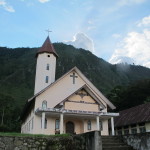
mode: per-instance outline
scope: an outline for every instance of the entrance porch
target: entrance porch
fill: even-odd
[[[111,119],[112,131],[112,135],[114,135],[114,132],[113,117],[119,115],[116,113],[96,112],[84,111],[69,110],[63,109],[64,110],[56,109],[49,109],[51,108],[46,109],[38,108],[36,111],[36,115],[40,117],[41,117],[41,124],[42,134],[61,134],[66,133],[77,134],[84,133],[92,131],[101,131],[101,134],[104,135],[108,135],[108,119]]]

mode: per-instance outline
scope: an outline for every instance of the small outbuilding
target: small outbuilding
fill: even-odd
[[[120,115],[117,118],[116,116],[114,122],[116,135],[123,135],[132,134],[141,133],[150,132],[150,103],[146,103],[146,104],[139,105],[125,110],[119,112]]]

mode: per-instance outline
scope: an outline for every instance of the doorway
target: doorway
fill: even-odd
[[[66,133],[74,134],[74,123],[70,121],[69,120],[66,124]]]

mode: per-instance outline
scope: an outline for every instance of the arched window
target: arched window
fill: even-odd
[[[44,130],[45,129],[47,129],[47,119],[45,118]]]
[[[55,129],[59,129],[60,127],[60,120],[58,119],[56,119],[55,124]]]
[[[45,109],[47,108],[47,101],[45,99],[42,103],[42,108]]]
[[[46,69],[47,70],[49,70],[49,66],[50,68],[49,64],[47,64]]]
[[[87,129],[90,130],[91,130],[91,123],[90,119],[87,123]]]

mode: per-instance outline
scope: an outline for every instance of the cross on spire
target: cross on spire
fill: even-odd
[[[73,71],[73,74],[69,76],[73,78],[73,84],[75,84],[75,78],[78,78],[78,75],[77,77]]]
[[[50,32],[53,32],[48,29],[45,31],[48,32],[48,37],[49,35]]]

